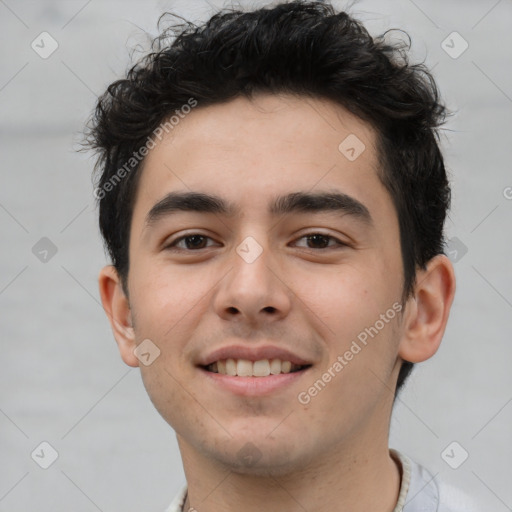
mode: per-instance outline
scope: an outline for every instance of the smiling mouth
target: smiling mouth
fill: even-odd
[[[264,359],[256,361],[252,361],[244,359],[230,359],[220,360],[203,367],[206,371],[213,373],[231,376],[248,377],[267,377],[271,375],[275,375],[292,373],[300,371],[310,367],[312,365],[300,365],[294,364],[289,361],[283,361],[279,359]]]

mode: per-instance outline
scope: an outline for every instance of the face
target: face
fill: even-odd
[[[400,307],[403,280],[398,221],[390,196],[378,178],[379,163],[375,134],[369,125],[329,101],[261,94],[252,100],[238,98],[228,103],[192,110],[146,157],[134,206],[129,249],[130,265],[128,283],[133,330],[137,344],[149,338],[161,353],[150,365],[140,365],[144,384],[155,407],[176,432],[181,448],[227,466],[254,473],[280,472],[355,443],[385,437],[399,365]],[[218,374],[236,370],[240,375]]]

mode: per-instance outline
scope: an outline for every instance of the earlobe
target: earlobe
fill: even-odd
[[[425,270],[417,272],[414,294],[407,302],[404,318],[403,332],[398,355],[404,360],[414,363],[425,361],[434,355],[438,349],[444,334],[455,292],[455,278],[453,266],[448,258],[442,254],[436,256],[429,261]]]
[[[134,330],[132,326],[132,315],[129,303],[122,286],[120,278],[114,266],[108,265],[101,270],[98,279],[100,296],[103,306],[108,318],[123,361],[128,365],[134,367],[139,367],[139,362],[133,352],[136,346],[135,339]]]

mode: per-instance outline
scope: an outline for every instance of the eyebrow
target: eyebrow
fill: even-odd
[[[277,216],[299,212],[319,213],[333,211],[356,218],[368,225],[373,225],[373,220],[367,207],[356,199],[344,193],[338,192],[319,192],[313,193],[295,192],[282,196],[276,197],[271,203],[269,209],[270,214]],[[177,212],[193,212],[218,214],[228,217],[233,217],[240,213],[240,207],[218,196],[192,191],[190,192],[171,192],[153,206],[146,216],[145,227],[150,227],[162,218]]]

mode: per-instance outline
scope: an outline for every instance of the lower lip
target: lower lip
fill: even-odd
[[[202,368],[199,369],[217,385],[225,390],[237,395],[244,396],[267,396],[292,384],[297,381],[307,372],[309,368],[286,374],[270,375],[266,377],[243,377],[233,376],[210,372]]]

